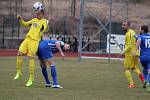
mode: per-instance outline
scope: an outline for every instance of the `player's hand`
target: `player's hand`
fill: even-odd
[[[61,53],[61,54],[63,61],[65,57],[64,53]]]
[[[125,54],[123,50],[122,52],[121,50],[120,55],[124,55]]]
[[[19,15],[17,15],[17,19],[20,20],[23,18]]]
[[[138,53],[134,52],[133,51],[132,56],[137,57],[139,56]]]
[[[136,57],[140,56],[140,52],[136,50],[133,52],[132,51],[132,55]]]
[[[132,56],[135,56],[137,54],[134,52],[133,51]]]
[[[61,53],[61,56],[64,57],[65,57],[64,53]]]

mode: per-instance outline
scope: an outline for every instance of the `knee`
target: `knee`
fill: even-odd
[[[131,68],[131,70],[135,70],[135,68]]]
[[[43,62],[40,62],[40,64],[41,68],[46,68],[46,66],[47,66],[45,62],[41,61]]]
[[[49,60],[51,61],[48,60],[47,62],[50,67],[52,64],[54,64],[53,61]]]
[[[17,55],[18,56],[22,56],[25,55],[21,52],[18,52]]]
[[[124,71],[126,71],[130,70],[130,68],[124,68]]]
[[[44,64],[39,65],[42,67],[40,68],[46,68],[46,65]]]
[[[28,56],[29,60],[34,60],[35,58],[36,57]]]

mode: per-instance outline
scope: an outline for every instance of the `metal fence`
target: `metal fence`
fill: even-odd
[[[127,15],[131,12],[127,10],[125,10],[129,8],[127,7],[134,8],[133,6],[128,6],[127,0],[1,0],[0,13],[1,11],[0,18],[0,48],[11,48],[15,49],[18,48],[18,47],[28,31],[28,28],[23,28],[25,27],[20,26],[16,18],[17,13],[18,14],[22,15],[25,20],[28,20],[35,16],[32,7],[33,3],[37,1],[39,1],[43,3],[45,7],[45,17],[48,19],[52,19],[49,26],[50,28],[49,33],[55,36],[56,35],[61,35],[66,42],[70,42],[72,46],[71,50],[78,51],[78,47],[84,51],[97,52],[102,52],[106,53],[107,45],[107,37],[108,33],[121,34],[122,34],[120,23],[122,19],[120,21],[120,18],[124,16],[129,17],[131,17]],[[84,14],[83,27],[83,34],[81,34],[81,15]],[[81,10],[81,1],[85,1],[85,5],[83,3],[84,9],[83,13]],[[110,9],[110,6],[112,6],[112,9]],[[111,14],[113,15],[109,15],[112,10]],[[137,6],[136,4],[135,7]]]
[[[16,18],[17,14],[20,14],[26,20],[28,20],[34,17],[34,13],[32,7],[33,3],[39,1],[43,3],[45,8],[45,17],[48,19],[52,18],[53,19],[50,24],[49,32],[50,34],[54,34],[71,35],[72,29],[67,27],[71,24],[70,21],[75,20],[76,20],[76,16],[74,16],[78,14],[76,14],[75,5],[77,0],[1,0],[0,13],[1,11],[0,18],[0,48],[11,48],[16,49],[20,43],[24,38],[28,30],[28,28],[26,28],[20,27],[20,26]],[[67,37],[63,37],[65,38]],[[66,40],[68,39],[64,39]]]

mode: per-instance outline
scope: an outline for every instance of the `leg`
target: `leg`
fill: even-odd
[[[28,50],[27,55],[29,59],[29,79],[26,85],[28,87],[32,86],[34,79],[35,64],[35,58],[38,48],[39,42],[31,39],[32,38],[27,38],[27,48],[28,48],[27,52]]]
[[[129,83],[128,87],[130,88],[134,88],[135,86],[132,76],[130,72],[130,67],[129,67],[131,64],[131,56],[127,56],[125,55],[124,68],[124,73]]]
[[[48,59],[47,61],[48,61],[49,66],[50,65],[52,80],[53,78],[53,86],[51,87],[56,88],[64,88],[62,87],[58,84],[57,74],[56,67],[52,59]]]
[[[14,76],[14,80],[15,80],[19,79],[21,75],[21,71],[22,63],[23,55],[26,54],[27,50],[26,46],[27,44],[26,38],[21,44],[18,51],[16,62],[16,66],[17,72],[15,78]]]
[[[52,79],[53,79],[53,83],[54,85],[58,85],[57,75],[55,63],[54,65],[52,58],[47,60],[48,64],[50,67]]]
[[[29,57],[29,79],[26,85],[28,87],[30,87],[33,83],[34,79],[34,75],[35,65],[35,60],[34,59],[36,58],[32,57]]]
[[[147,86],[147,90],[150,94],[150,64],[149,62],[147,68],[144,69],[147,69],[147,81],[146,88]]]
[[[143,69],[144,80],[147,82],[147,77],[148,73],[147,69]]]
[[[139,68],[138,67],[138,62],[139,64],[138,57],[132,57],[131,64],[131,69],[137,74],[143,84],[144,81],[144,77]]]
[[[143,59],[140,61],[143,68],[143,72],[144,80],[143,88],[146,88],[147,78],[148,73],[147,68],[148,63],[147,65],[147,63],[143,61]]]
[[[141,72],[139,68],[136,66],[136,67],[131,69],[137,74],[143,84],[144,80],[144,76]]]
[[[40,64],[42,71],[43,76],[45,80],[46,84],[45,86],[47,87],[51,87],[51,86],[48,76],[47,70],[46,66],[47,68],[46,63],[43,59],[40,59]]]
[[[16,66],[17,72],[14,78],[12,79],[17,80],[18,80],[22,74],[21,71],[22,65],[23,53],[19,52],[18,52],[16,60]]]
[[[128,87],[130,88],[134,88],[135,86],[132,76],[129,69],[125,69],[125,72],[124,72],[127,79],[129,83]]]

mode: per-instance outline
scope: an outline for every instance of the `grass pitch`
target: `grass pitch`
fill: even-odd
[[[73,58],[67,58],[63,60],[60,58],[56,58],[55,61],[57,66],[57,70],[59,82],[64,88],[62,89],[45,88],[44,85],[45,85],[44,80],[42,76],[41,71],[38,60],[36,60],[35,81],[33,86],[31,87],[25,87],[25,85],[27,81],[29,76],[28,69],[28,64],[27,59],[24,59],[24,61],[22,71],[23,74],[20,80],[14,81],[13,78],[16,72],[15,65],[16,60],[15,56],[10,58],[6,57],[5,58],[1,57],[0,60],[0,68],[1,66],[0,73],[0,100],[147,100],[150,96],[150,94],[146,92],[146,90],[142,88],[142,85],[138,77],[133,73],[133,76],[135,80],[137,87],[137,88],[132,89],[128,89],[127,86],[127,81],[124,76],[123,71],[123,67],[120,61],[115,60],[111,60],[109,65],[107,60],[93,59],[83,59],[81,62],[77,63],[77,60]]]

